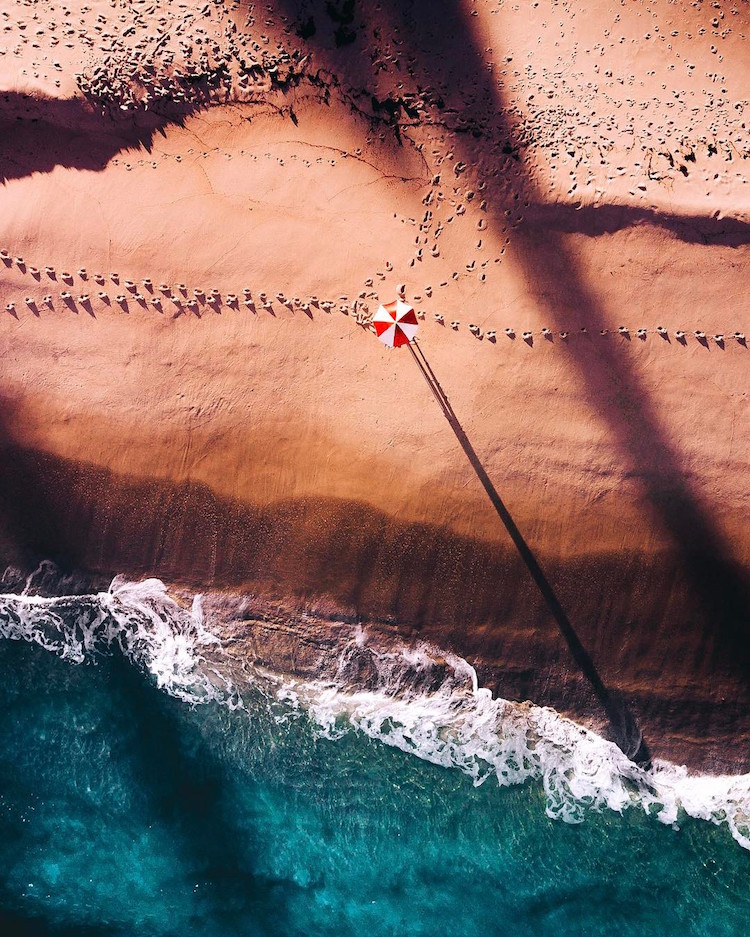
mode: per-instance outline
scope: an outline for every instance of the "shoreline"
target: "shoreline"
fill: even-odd
[[[579,732],[596,746],[598,755],[620,779],[661,782],[698,783],[695,795],[707,794],[706,781],[748,782],[750,774],[718,761],[700,768],[674,760],[664,751],[648,765],[634,764],[613,742],[602,720],[591,714],[562,711],[532,699],[511,700],[489,690],[492,667],[475,668],[471,662],[419,632],[407,633],[397,622],[363,621],[361,617],[335,613],[330,599],[316,605],[265,599],[255,595],[211,591],[199,593],[149,577],[136,581],[120,575],[111,580],[78,573],[66,575],[46,561],[26,577],[6,570],[0,602],[0,630],[6,638],[30,641],[79,665],[119,648],[126,658],[151,673],[162,690],[192,703],[212,701],[244,709],[243,697],[268,680],[276,701],[313,706],[309,714],[324,731],[339,735],[337,720],[346,716],[367,735],[441,765],[447,752],[485,737],[490,707],[497,740],[511,737],[527,721],[529,755],[533,759],[535,730],[552,717],[572,742]],[[400,712],[406,719],[407,737],[415,733],[407,747],[389,738],[389,720]],[[510,748],[508,764],[495,764],[501,786],[509,782],[517,768]],[[424,711],[433,706],[439,725],[448,718],[457,734],[444,738]],[[471,773],[480,766],[463,759],[445,764]],[[475,712],[477,724],[465,725],[459,714],[464,706]],[[557,732],[543,729],[540,741],[560,743]],[[423,734],[433,754],[410,746]],[[480,746],[477,757],[488,753]]]
[[[422,3],[346,7],[313,0],[304,23],[295,7],[255,12],[223,3],[142,10],[130,18],[106,9],[50,7],[46,24],[32,5],[7,11],[0,73],[0,562],[28,568],[50,556],[66,568],[159,577],[201,589],[228,588],[386,624],[428,638],[476,663],[493,692],[593,718],[598,710],[412,362],[382,347],[367,328],[376,308],[404,289],[419,318],[421,344],[468,438],[548,576],[605,685],[633,703],[654,756],[667,751],[697,767],[748,766],[750,746],[750,419],[747,278],[749,200],[745,12],[671,3],[617,8],[582,0],[549,16],[544,4]]]
[[[116,574],[158,578],[201,592],[218,590],[251,597],[263,611],[258,623],[281,607],[293,622],[306,621],[320,608],[324,620],[354,622],[432,643],[468,659],[495,696],[546,705],[602,731],[606,720],[510,543],[481,541],[456,534],[446,527],[400,522],[367,506],[347,501],[303,499],[259,507],[219,499],[207,487],[194,484],[141,483],[37,453],[5,449],[0,469],[4,501],[0,563],[30,570],[41,560],[52,559],[73,571],[96,570],[100,585]],[[672,552],[619,551],[610,555],[539,558],[606,686],[633,707],[652,754],[710,774],[749,771],[750,712],[742,636],[729,628],[737,609],[700,605],[688,579],[683,557]],[[710,557],[716,575],[745,576],[743,568],[719,569]],[[292,654],[281,642],[280,656]]]

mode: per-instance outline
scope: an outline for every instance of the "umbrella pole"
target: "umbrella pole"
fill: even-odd
[[[629,758],[640,764],[650,764],[650,753],[634,718],[623,701],[613,698],[604,684],[590,656],[581,642],[546,576],[489,477],[457,418],[449,401],[416,339],[408,344],[409,351],[453,431],[470,463],[538,588],[558,626],[576,663],[591,685],[609,720],[618,745]]]

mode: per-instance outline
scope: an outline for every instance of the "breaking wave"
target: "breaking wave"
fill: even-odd
[[[309,719],[317,734],[336,740],[352,730],[440,766],[462,770],[478,786],[493,777],[502,787],[532,780],[543,783],[548,816],[571,823],[581,822],[588,810],[637,808],[676,828],[684,815],[726,825],[739,845],[750,850],[750,776],[690,776],[685,768],[657,760],[649,770],[631,763],[616,745],[546,707],[494,698],[488,689],[479,686],[474,668],[461,658],[424,643],[410,645],[356,628],[327,654],[316,679],[299,678],[236,662],[224,652],[220,638],[207,626],[201,595],[186,604],[171,596],[163,582],[153,578],[134,584],[117,576],[107,591],[84,595],[44,597],[30,593],[30,579],[22,593],[0,594],[0,638],[32,642],[74,663],[92,662],[117,649],[167,692],[191,704],[214,702],[253,713],[259,687],[279,723],[295,717]]]
[[[82,664],[117,649],[140,668],[151,675],[158,687],[187,702],[194,703],[220,701],[236,706],[237,698],[230,681],[206,655],[208,650],[220,651],[220,640],[208,631],[203,623],[202,596],[196,595],[188,609],[170,596],[164,583],[156,578],[134,583],[116,576],[108,591],[93,594],[45,597],[28,593],[32,577],[28,578],[23,594],[0,594],[0,638],[32,642],[70,662]]]

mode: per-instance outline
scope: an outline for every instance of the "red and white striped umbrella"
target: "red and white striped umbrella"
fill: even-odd
[[[373,323],[377,336],[382,342],[390,347],[398,347],[410,343],[416,335],[418,328],[418,321],[414,309],[400,299],[392,302],[380,305],[373,318]]]

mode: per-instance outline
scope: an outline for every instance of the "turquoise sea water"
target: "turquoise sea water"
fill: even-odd
[[[192,705],[194,644],[170,645],[171,670],[134,651],[137,645],[120,637],[101,648],[90,641],[91,611],[72,601],[53,611],[42,605],[21,635],[16,599],[0,600],[0,634],[25,640],[0,640],[0,933],[87,935],[411,935],[740,935],[748,933],[750,917],[750,853],[733,838],[728,827],[679,814],[676,824],[662,823],[642,809],[587,811],[581,824],[548,817],[551,784],[547,776],[502,788],[492,776],[476,787],[468,770],[433,763],[385,742],[404,722],[395,709],[374,733],[372,719],[353,730],[349,719],[321,717],[321,693],[312,709],[259,683],[244,688],[242,707],[226,688],[213,700]],[[337,693],[329,683],[327,705]],[[59,629],[70,629],[61,645]]]

